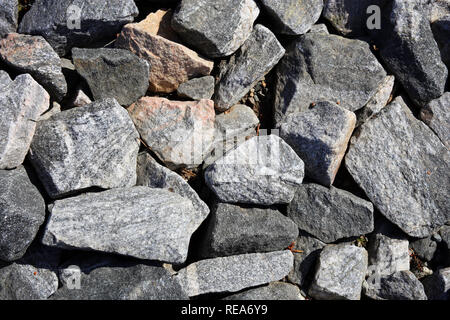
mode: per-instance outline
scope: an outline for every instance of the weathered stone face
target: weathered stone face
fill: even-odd
[[[18,1],[14,0],[0,0],[0,38],[6,34],[16,32],[18,24]]]

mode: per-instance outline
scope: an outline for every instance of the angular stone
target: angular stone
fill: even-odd
[[[186,43],[205,55],[212,58],[223,57],[233,54],[245,41],[249,37],[253,27],[254,22],[259,15],[260,11],[256,3],[252,0],[232,0],[228,1],[218,0],[183,0],[175,12],[172,21],[172,27]]]
[[[61,112],[61,105],[56,102],[53,102],[52,105],[52,107],[46,112],[39,117],[38,121],[48,120],[51,117],[56,114]]]
[[[192,50],[179,43],[178,39],[170,28],[169,24],[172,11],[160,11],[150,14],[146,19],[140,22],[126,25],[122,30],[116,42],[116,47],[129,50],[138,56],[148,61],[151,67],[151,71],[149,75],[149,90],[153,92],[171,93],[177,89],[179,85],[187,81],[192,78],[209,75],[212,70],[214,65],[213,61],[205,59]]]
[[[9,33],[16,32],[18,25],[18,0],[0,0],[0,38]]]
[[[323,7],[323,0],[286,0],[282,1],[276,0],[262,0],[261,2],[274,25],[274,32],[290,35],[300,35],[309,31],[311,27],[320,17]]]
[[[60,56],[63,56],[70,52],[72,47],[86,47],[97,43],[106,39],[112,39],[119,32],[123,25],[132,21],[138,14],[138,10],[133,0],[99,0],[95,1],[87,0],[36,0],[31,9],[26,13],[21,22],[19,28],[19,32],[24,34],[41,35],[45,38]]]
[[[294,196],[296,186],[302,183],[304,175],[304,163],[283,140],[274,135],[254,137],[246,141],[209,166],[205,173],[205,181],[208,186],[222,202],[255,204],[260,205],[268,205],[291,202]]]
[[[192,201],[193,206],[197,212],[201,213],[204,219],[207,217],[210,211],[207,205],[202,201],[198,195],[180,175],[161,165],[147,153],[142,153],[138,155],[137,162],[137,186],[145,186],[153,188],[163,188],[176,193]]]
[[[16,260],[22,257],[35,237],[41,224],[45,221],[45,202],[38,190],[30,181],[24,167],[21,166],[14,170],[0,170],[0,259],[6,261],[11,261]]]
[[[56,274],[50,270],[37,268],[31,265],[24,265],[14,263],[6,267],[0,269],[0,283],[2,284],[0,287],[0,300],[44,300],[51,296],[58,289],[58,279]]]
[[[12,81],[9,75],[6,71],[0,70],[0,90],[1,90],[11,83]]]
[[[296,152],[304,162],[306,175],[315,181],[326,186],[332,185],[346,151],[348,144],[356,123],[356,117],[354,113],[343,108],[333,103],[324,101],[316,104],[312,109],[287,116],[284,123],[280,125],[280,135]]]
[[[449,202],[447,191],[449,182],[448,177],[450,161],[449,151],[425,124],[415,118],[402,99],[400,97],[381,111],[379,115],[362,125],[359,134],[353,138],[345,161],[346,167],[358,185],[363,189],[374,206],[389,220],[411,236],[421,238],[431,235],[435,229],[441,226],[450,219]]]
[[[360,300],[362,285],[366,272],[368,259],[366,249],[348,244],[342,244],[340,245],[329,245],[325,246],[320,254],[316,269],[316,273],[312,284],[309,290],[309,295],[318,300]]]
[[[420,113],[420,117],[437,135],[446,147],[450,150],[450,116],[448,111],[450,104],[450,92],[446,92],[439,98],[431,101],[426,107],[422,108]]]
[[[0,169],[12,169],[22,164],[24,160],[29,148],[36,130],[36,122],[41,114],[45,112],[49,107],[49,94],[28,74],[17,76],[15,80],[4,86],[0,92],[0,106],[1,112],[0,123]]]
[[[365,296],[375,300],[427,300],[422,283],[415,277],[413,273],[408,270],[404,271],[399,271],[392,274],[380,277],[376,283],[364,282],[363,289]]]
[[[0,60],[2,60],[9,66],[21,73],[28,73],[46,89],[55,100],[61,101],[67,92],[67,85],[66,80],[62,72],[61,64],[61,60],[57,54],[42,36],[33,36],[12,33],[0,41]]]
[[[258,300],[306,300],[301,294],[300,289],[296,286],[288,283],[282,282],[273,282],[266,286],[248,290],[227,297],[223,300],[239,300],[243,301]]]
[[[436,272],[432,275],[425,278],[422,282],[428,299],[433,300],[448,300],[450,297],[450,267],[446,267],[448,268],[441,269]]]
[[[195,100],[207,99],[211,99],[214,93],[215,81],[214,76],[204,76],[206,77],[196,78],[188,81],[180,85],[177,90],[177,95],[180,97]]]
[[[191,235],[200,225],[204,219],[204,214],[195,210],[190,200],[167,190],[138,186],[139,187],[114,189],[98,193],[88,193],[75,197],[56,201],[51,209],[51,214],[43,238],[43,244],[65,248],[75,248],[122,254],[142,259],[163,261],[170,263],[182,263],[186,260],[189,243]]]
[[[316,237],[326,243],[330,243],[339,239],[352,237],[370,233],[374,229],[373,206],[370,202],[364,200],[346,191],[332,187],[329,189],[320,185],[314,184],[303,184],[297,188],[293,201],[288,205],[287,214],[298,226],[301,229]]]
[[[201,257],[210,258],[257,252],[268,252],[282,250],[288,247],[298,237],[298,227],[293,221],[286,217],[279,211],[272,209],[254,208],[222,203],[216,203],[213,208],[209,220],[207,228],[202,238],[203,245],[201,253]]]
[[[432,100],[441,96],[444,92],[448,71],[441,59],[440,53],[432,32],[429,21],[429,7],[426,0],[393,0],[386,6],[381,28],[376,34],[381,57],[387,66],[394,74],[415,104],[422,107]]]
[[[367,43],[359,40],[347,39],[336,35],[320,33],[308,33],[292,43],[288,49],[286,54],[277,67],[274,109],[276,123],[281,123],[286,114],[307,110],[314,102],[323,101],[340,102],[341,106],[351,111],[355,111],[363,107],[377,91],[380,83],[386,77],[386,73],[371,51]]]
[[[271,282],[280,280],[286,276],[292,268],[293,262],[293,254],[288,250],[284,250],[268,253],[255,253],[203,260],[193,263],[182,269],[178,272],[175,278],[179,280],[182,286],[190,297],[207,293],[222,292],[236,292],[243,289]]]
[[[260,79],[264,77],[279,61],[285,53],[285,50],[271,31],[258,23],[254,28],[249,37],[221,71],[222,76],[217,85],[214,98],[215,106],[218,111],[225,111],[240,101]]]
[[[437,248],[437,242],[433,241],[431,237],[415,240],[410,243],[410,248],[412,248],[419,258],[424,260],[427,261],[431,261],[433,258]]]
[[[382,234],[375,234],[370,237],[368,250],[369,254],[369,264],[371,265],[371,269],[379,275],[388,275],[395,272],[409,270],[410,268],[409,245],[408,240],[390,238]]]
[[[430,22],[433,23],[437,20],[438,20],[444,16],[450,14],[450,1],[448,0],[430,0],[431,11],[430,14]]]
[[[144,142],[158,157],[162,161],[171,169],[175,169],[181,167],[195,167],[200,165],[210,149],[214,139],[214,124],[215,114],[213,101],[209,100],[201,100],[196,102],[186,101],[171,101],[164,98],[154,97],[143,97],[127,109]]]
[[[449,9],[447,15],[446,15],[435,21],[431,24],[433,34],[436,41],[440,50],[441,57],[442,61],[446,64],[448,70],[450,66],[450,45],[448,40],[450,37],[450,2],[448,3]]]
[[[53,300],[187,300],[188,298],[182,289],[178,281],[173,278],[168,271],[161,267],[157,267],[142,265],[127,267],[103,267],[97,268],[88,273],[80,272],[72,276],[79,276],[80,289],[73,288],[71,285],[65,285],[56,292],[51,298]]]
[[[80,108],[76,108],[61,112],[44,121],[39,121],[30,151],[30,159],[40,179],[49,195],[54,198],[92,187],[109,188],[130,187],[136,184],[136,160],[139,147],[138,134],[127,112],[119,105],[115,99],[105,99]]]
[[[119,104],[127,106],[144,96],[148,88],[149,69],[149,65],[147,61],[136,56],[128,50],[104,48],[94,49],[86,49],[72,48],[72,58],[77,71],[87,82],[95,100],[99,100],[109,98],[115,98]]]
[[[321,23],[322,24],[317,24],[313,25],[309,31],[311,33],[316,33],[329,34],[329,32],[327,26],[325,24]]]

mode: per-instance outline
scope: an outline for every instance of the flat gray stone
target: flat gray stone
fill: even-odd
[[[119,105],[115,99],[105,99],[80,108],[76,108],[61,112],[44,121],[39,121],[30,151],[30,159],[40,179],[49,195],[54,198],[58,197],[91,187],[110,188],[130,187],[136,184],[136,160],[139,147],[138,134],[126,110]]]
[[[13,170],[0,170],[0,259],[6,261],[11,261],[16,260],[22,257],[33,240],[45,218],[45,202],[38,190],[31,182],[24,167],[21,166]]]
[[[16,32],[18,25],[18,0],[0,0],[0,38],[6,34]]]
[[[389,220],[411,236],[421,238],[431,235],[433,231],[450,219],[450,205],[447,191],[449,183],[448,175],[450,160],[449,151],[426,125],[415,118],[402,99],[398,98],[382,110],[379,115],[362,125],[359,134],[352,139],[345,161],[346,167],[358,185],[363,189],[374,206]]]
[[[129,106],[144,95],[149,87],[149,65],[147,61],[124,49],[114,49],[108,48],[88,49],[72,48],[72,58],[77,71],[87,82],[95,100],[99,100],[109,98],[114,98],[122,105]]]
[[[0,287],[0,300],[45,300],[57,290],[58,286],[58,278],[55,273],[47,269],[43,269],[32,266],[13,263],[6,267],[0,269],[0,283],[2,284]]]
[[[298,228],[296,224],[277,210],[251,207],[246,207],[223,203],[216,203],[212,209],[207,228],[202,237],[203,246],[201,252],[201,256],[205,258],[209,258],[259,252],[268,252],[282,250],[288,247],[298,237]]]
[[[300,289],[295,285],[283,282],[273,282],[266,286],[261,287],[244,291],[224,298],[224,300],[239,300],[243,301],[260,300],[306,300],[301,294]]]
[[[425,278],[422,282],[428,299],[433,300],[448,300],[450,297],[450,266],[439,270],[432,275]]]
[[[183,0],[178,7],[174,14],[172,22],[172,27],[187,44],[193,47],[206,56],[212,58],[229,56],[235,52],[245,41],[250,35],[252,31],[254,22],[258,16],[260,11],[256,3],[252,0],[232,0],[228,1],[218,0]]]
[[[385,235],[379,233],[372,235],[369,239],[368,249],[369,255],[369,264],[371,267],[372,272],[376,273],[379,275],[388,275],[400,271],[410,270],[409,242],[407,240],[391,238]]]
[[[420,259],[422,259],[426,261],[430,261],[432,260],[437,249],[437,242],[436,242],[431,238],[433,237],[428,237],[426,238],[420,239],[412,241],[409,245],[414,251]]]
[[[296,152],[305,164],[305,170],[306,176],[319,183],[326,186],[332,185],[339,169],[343,158],[347,149],[348,143],[355,127],[356,117],[354,113],[343,108],[333,103],[324,101],[317,103],[314,107],[309,110],[288,115],[280,127],[280,137],[284,139]]]
[[[17,76],[15,80],[4,86],[0,92],[0,108],[1,112],[0,123],[0,169],[11,169],[17,167],[22,164],[28,151],[36,129],[36,122],[41,114],[45,112],[49,107],[49,94],[28,74]],[[8,81],[4,79],[3,82],[5,85]]]
[[[304,163],[283,140],[274,135],[252,137],[209,166],[205,173],[205,181],[208,186],[222,202],[233,203],[242,203],[262,205],[268,205],[291,202],[294,196],[296,186],[302,184],[304,173]]]
[[[292,268],[293,264],[293,254],[288,250],[266,253],[256,253],[202,260],[191,264],[179,271],[175,277],[179,280],[182,286],[190,297],[207,293],[222,292],[236,292],[246,288],[252,287],[271,282],[280,280],[286,276]]]
[[[61,101],[67,93],[67,83],[62,71],[61,60],[57,54],[42,36],[32,36],[12,33],[0,41],[0,59],[18,72],[23,73],[28,73],[45,88],[52,97],[57,101]]]
[[[352,237],[370,233],[374,230],[373,205],[369,202],[362,199],[346,191],[334,187],[328,188],[315,184],[303,184],[297,188],[293,201],[288,205],[287,214],[298,226],[301,229],[316,237],[326,243],[331,243],[339,239]]]
[[[362,284],[366,274],[368,258],[366,250],[363,248],[347,244],[329,245],[325,246],[320,254],[316,269],[316,273],[312,284],[309,290],[309,295],[318,300],[360,300],[361,294]]]
[[[274,25],[274,32],[290,35],[300,35],[309,31],[311,27],[320,17],[323,7],[323,0],[286,0],[282,1],[276,0],[262,0],[261,2],[265,10],[270,17],[271,21]]]
[[[436,134],[448,149],[450,149],[450,116],[448,113],[448,109],[450,105],[450,92],[446,92],[439,98],[431,101],[428,105],[423,108],[420,113],[420,117]]]
[[[19,27],[19,32],[23,34],[41,35],[45,38],[60,56],[67,55],[72,47],[84,47],[95,44],[106,39],[113,39],[116,34],[120,31],[122,26],[133,21],[138,14],[138,10],[133,0],[100,0],[96,1],[84,0],[37,0],[23,18]]]
[[[195,210],[190,200],[167,190],[140,186],[131,188],[114,189],[98,193],[89,193],[74,197],[56,201],[50,210],[51,214],[42,240],[44,245],[98,251],[127,255],[142,259],[163,261],[170,263],[182,263],[186,260],[190,238],[192,234],[200,225],[204,219],[204,214]]]
[[[285,53],[285,50],[271,31],[262,25],[257,24],[248,38],[240,48],[221,71],[221,78],[218,83],[215,92],[215,108],[219,111],[225,111],[240,101],[257,83],[262,78],[278,63]]]
[[[204,76],[204,77],[192,79],[180,85],[177,90],[177,95],[180,97],[195,100],[207,99],[211,99],[214,93],[215,81],[214,76]]]
[[[365,106],[373,95],[377,92],[380,83],[386,76],[384,69],[370,50],[368,43],[358,40],[347,39],[336,35],[320,33],[306,33],[287,48],[287,52],[277,67],[274,108],[275,123],[281,123],[286,115],[297,112],[307,110],[312,104],[321,101],[339,102],[341,106],[351,111],[355,111]]]

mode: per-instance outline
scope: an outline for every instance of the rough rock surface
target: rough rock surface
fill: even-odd
[[[273,282],[266,286],[248,290],[227,297],[223,300],[240,300],[244,301],[257,300],[306,300],[301,294],[300,289],[296,286],[288,283],[282,282]]]
[[[61,101],[67,92],[67,84],[61,68],[61,60],[57,54],[42,36],[33,36],[12,33],[0,41],[0,59],[20,73],[28,73],[46,89],[55,100]]]
[[[304,174],[304,163],[283,140],[274,135],[268,135],[251,138],[226,154],[208,167],[205,173],[205,182],[214,192],[222,202],[255,204],[260,205],[269,205],[283,203],[289,203],[293,199],[296,187],[302,183]]]
[[[316,268],[316,273],[312,284],[309,290],[309,295],[318,300],[360,300],[362,285],[367,269],[368,258],[366,250],[363,248],[347,244],[329,245],[325,246],[320,254]]]
[[[201,255],[205,258],[209,258],[259,252],[268,252],[282,250],[288,247],[298,237],[298,228],[296,224],[277,210],[251,207],[246,207],[223,203],[216,203],[213,207],[207,229],[204,234],[203,239],[203,249]]]
[[[37,0],[23,18],[19,27],[19,32],[24,34],[41,35],[45,38],[61,57],[70,52],[72,47],[82,47],[94,44],[105,38],[113,38],[120,30],[123,25],[132,21],[138,14],[138,10],[133,0],[99,0],[95,1],[87,0]]]
[[[169,93],[175,91],[181,83],[183,83],[192,78],[209,75],[213,68],[213,61],[208,60],[200,56],[194,51],[179,43],[180,42],[168,25],[172,12],[162,10],[151,14],[144,20],[140,22],[126,25],[122,30],[116,42],[116,47],[129,50],[149,62],[151,69],[149,76],[149,91],[156,92]]]
[[[280,280],[287,275],[292,268],[293,262],[293,256],[291,252],[287,250],[268,253],[256,253],[202,260],[191,264],[179,271],[175,277],[179,280],[182,286],[190,297],[200,295],[205,293],[222,292],[236,292],[243,289],[271,282]]]
[[[0,124],[0,169],[12,169],[22,164],[28,151],[36,129],[36,122],[41,114],[45,112],[49,107],[49,94],[28,74],[17,76],[15,80],[11,81],[4,76],[2,88],[0,92],[0,107],[1,111]]]
[[[119,104],[127,106],[133,103],[140,98],[145,95],[149,85],[148,81],[149,75],[149,65],[147,61],[138,57],[127,50],[103,48],[95,49],[85,49],[73,48],[72,53],[73,61],[77,71],[87,82],[95,100],[99,100],[109,98],[115,98]]]
[[[450,14],[450,2],[447,0],[430,0],[431,11],[430,14],[430,22],[433,23],[437,20],[438,20],[444,16]]]
[[[6,71],[0,70],[0,90],[1,90],[11,83],[12,81],[9,75]]]
[[[449,8],[446,15],[437,20],[433,22],[432,27],[433,34],[436,41],[440,50],[441,57],[442,61],[446,64],[447,68],[450,68],[450,44],[448,40],[450,37],[450,2],[447,3]]]
[[[423,259],[425,261],[430,261],[432,260],[437,249],[437,244],[433,239],[432,241],[432,237],[428,237],[421,239],[415,240],[410,243],[410,248],[412,248],[419,258]]]
[[[184,83],[179,86],[177,90],[177,94],[179,97],[186,98],[194,100],[211,99],[214,93],[215,81],[214,76],[205,76],[200,78],[195,78]]]
[[[440,98],[433,100],[425,107],[421,109],[420,115],[421,119],[433,130],[448,149],[450,149],[450,116],[448,112],[448,109],[450,105],[450,92],[445,92]]]
[[[395,272],[409,270],[410,268],[409,245],[408,240],[398,239],[391,238],[378,232],[378,234],[370,236],[368,252],[369,250],[369,263],[372,267],[372,270],[379,275],[388,275]]]
[[[356,117],[354,113],[343,108],[333,103],[324,101],[325,102],[318,102],[314,107],[307,111],[291,114],[285,118],[285,122],[280,125],[280,135],[296,152],[305,164],[305,171],[307,176],[317,182],[326,186],[332,185],[336,175],[340,166],[356,123]]]
[[[309,31],[312,26],[320,17],[323,7],[323,0],[286,0],[282,1],[276,0],[262,0],[261,2],[265,10],[270,17],[274,25],[274,32],[290,35],[300,35]]]
[[[47,245],[68,248],[89,249],[126,255],[149,260],[158,260],[170,263],[182,263],[186,260],[190,237],[204,219],[204,214],[195,210],[190,200],[167,190],[137,186],[139,187],[114,189],[98,193],[89,193],[75,197],[56,201],[51,209],[51,213],[42,242]]]
[[[39,121],[30,151],[30,159],[37,172],[42,183],[51,197],[58,197],[91,187],[112,188],[134,186],[136,182],[136,159],[139,147],[138,134],[127,112],[119,105],[115,99],[105,99],[80,108],[76,108],[61,112],[44,121]]]
[[[29,265],[24,265],[14,263],[6,267],[0,269],[0,300],[45,300],[57,290],[58,286],[58,278],[55,273],[47,269],[42,269]]]
[[[0,0],[0,38],[6,34],[16,32],[18,25],[18,0]]]
[[[426,125],[416,119],[400,97],[383,109],[377,117],[370,120],[363,125],[358,135],[353,138],[345,161],[346,167],[358,185],[364,190],[371,201],[383,215],[409,235],[415,237],[426,237],[432,234],[434,230],[450,219],[449,202],[447,191],[449,183],[448,176],[450,161],[449,151]]]
[[[271,31],[258,23],[254,28],[249,37],[221,71],[222,76],[216,87],[214,100],[217,111],[225,111],[235,104],[249,92],[252,87],[274,67],[285,54],[285,50]]]
[[[355,111],[365,106],[372,96],[376,93],[380,83],[385,78],[386,73],[371,51],[367,43],[359,40],[348,39],[335,35],[320,33],[308,33],[295,41],[287,48],[287,52],[277,67],[274,109],[276,123],[281,123],[286,114],[307,110],[311,104],[320,101],[340,102],[341,106],[351,111]]]
[[[45,214],[45,204],[44,200],[35,186],[30,181],[24,167],[21,166],[14,170],[0,170],[0,259],[6,261],[12,261],[21,258],[35,237],[41,224],[44,222]]]
[[[440,269],[440,270],[430,276],[425,278],[422,282],[428,299],[437,300],[448,300],[450,297],[450,267]]]
[[[260,11],[254,0],[232,0],[228,1],[218,0],[183,0],[175,12],[172,21],[172,27],[185,42],[207,56],[213,58],[229,56],[235,52],[245,41],[250,35],[252,31],[254,22],[259,15]]]
[[[371,233],[374,228],[373,205],[369,202],[357,197],[346,191],[332,187],[329,189],[320,185],[314,184],[303,184],[297,188],[293,201],[288,205],[287,214],[301,229],[316,237],[326,243],[330,243],[342,238],[346,238]]]
[[[171,101],[164,98],[154,97],[143,97],[127,109],[144,142],[158,157],[162,161],[171,169],[182,167],[195,167],[200,165],[210,149],[214,139],[214,125],[215,115],[213,101],[209,100],[202,100],[194,102],[186,101]]]

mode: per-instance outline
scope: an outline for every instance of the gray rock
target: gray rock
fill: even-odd
[[[380,82],[385,78],[386,73],[371,51],[367,43],[359,40],[353,40],[334,35],[315,32],[306,34],[292,43],[288,48],[286,54],[277,67],[274,108],[276,124],[282,122],[285,115],[306,110],[314,103],[322,101],[340,102],[341,106],[351,111],[355,111],[365,106],[373,95],[377,92]]]
[[[316,268],[316,273],[312,284],[309,290],[309,295],[318,300],[359,300],[361,295],[362,284],[366,273],[368,260],[366,249],[348,244],[341,244],[339,245],[329,245],[325,246],[320,254]]]
[[[98,49],[85,49],[73,48],[72,53],[73,61],[77,71],[87,82],[95,100],[99,100],[109,98],[114,98],[122,105],[128,106],[143,96],[144,96],[149,86],[149,65],[147,61],[139,57],[127,50],[121,49],[100,48]]]
[[[349,192],[332,187],[329,189],[320,185],[314,184],[304,184],[297,188],[293,201],[288,205],[287,214],[298,226],[301,229],[316,237],[326,243],[330,243],[342,238],[346,238],[371,233],[374,228],[373,205],[369,202],[357,197]]]
[[[442,240],[449,250],[450,250],[450,226],[446,225],[447,226],[443,226],[439,231],[439,235],[440,235]]]
[[[317,182],[326,186],[332,185],[346,151],[348,144],[356,123],[356,117],[354,113],[343,108],[333,103],[324,101],[316,104],[312,109],[302,112],[291,114],[285,118],[285,122],[280,125],[280,135],[296,152],[305,163],[305,168],[306,176]]]
[[[193,263],[182,269],[178,273],[175,277],[179,280],[182,286],[190,297],[207,293],[222,292],[236,292],[243,289],[280,280],[286,276],[292,268],[293,262],[293,254],[288,250],[266,253],[255,253],[203,260]]]
[[[0,0],[0,38],[6,34],[16,32],[18,25],[18,0]]]
[[[9,75],[6,71],[0,70],[0,90],[1,90],[11,83],[12,81]]]
[[[410,243],[410,249],[411,247],[420,259],[427,261],[431,261],[433,258],[437,248],[437,242],[433,241],[431,237],[415,240]]]
[[[316,24],[310,27],[309,33],[316,33],[329,34],[329,32],[327,26],[325,24],[321,23],[322,24]]]
[[[41,35],[45,38],[60,56],[67,55],[72,47],[83,47],[95,44],[106,39],[113,38],[120,31],[121,27],[127,23],[132,22],[138,14],[138,10],[133,0],[99,0],[95,1],[85,0],[37,0],[23,18],[19,27],[19,32],[24,34]]]
[[[288,247],[298,237],[298,227],[293,221],[286,217],[278,211],[273,209],[254,208],[222,203],[216,203],[213,208],[208,223],[207,229],[202,238],[203,246],[201,254],[203,258],[209,258],[259,252],[268,252],[282,250]]]
[[[282,282],[273,282],[266,286],[248,290],[227,297],[223,300],[239,300],[243,301],[260,300],[306,300],[301,294],[300,289],[296,286],[288,283]]]
[[[51,117],[56,114],[61,112],[61,105],[56,102],[53,102],[52,105],[52,107],[46,112],[39,117],[38,121],[48,120]]]
[[[0,300],[45,300],[57,290],[58,286],[58,279],[55,273],[47,269],[43,269],[32,266],[13,263],[6,267],[0,269]]]
[[[195,210],[190,200],[165,189],[155,189],[141,186],[130,188],[113,189],[99,193],[89,193],[75,197],[56,201],[51,209],[51,213],[43,239],[43,244],[65,248],[74,248],[107,252],[127,255],[142,259],[163,261],[171,263],[183,263],[186,259],[190,238],[193,232],[197,229],[204,219],[204,213]]]
[[[214,95],[215,80],[213,76],[204,76],[204,77],[192,79],[180,85],[177,90],[177,95],[180,97],[194,100],[209,99]]]
[[[450,14],[450,1],[448,0],[430,0],[431,11],[430,14],[430,22],[432,23],[446,15]]]
[[[207,217],[210,211],[207,205],[202,201],[198,195],[184,179],[180,175],[161,165],[147,153],[142,153],[138,155],[137,162],[137,186],[145,186],[153,188],[163,188],[176,193],[192,201],[192,203],[196,211],[202,214],[203,220]]]
[[[388,275],[400,271],[410,270],[409,244],[407,240],[391,238],[382,234],[375,234],[370,237],[368,249],[369,255],[369,263],[371,266],[371,270],[379,275]]]
[[[421,107],[441,96],[444,92],[448,71],[441,59],[440,53],[432,32],[429,21],[429,8],[426,0],[393,0],[386,6],[381,28],[376,34],[381,57],[387,66],[394,74],[415,104]]]
[[[208,186],[222,202],[255,204],[260,205],[269,205],[281,203],[289,203],[294,196],[296,186],[302,184],[304,173],[304,163],[283,140],[274,135],[264,136],[254,137],[246,141],[209,166],[205,173],[205,181]]]
[[[425,294],[424,288],[421,282],[415,277],[413,273],[408,270],[404,271],[399,271],[392,274],[383,276],[378,279],[378,282],[372,283],[368,282],[364,282],[363,289],[365,296],[375,300],[427,300],[427,296]]]
[[[57,54],[42,36],[31,36],[12,33],[0,41],[0,60],[2,60],[9,66],[21,73],[28,73],[46,89],[55,100],[61,101],[67,93],[67,85],[66,80],[62,72],[61,64],[61,60]]]
[[[4,86],[0,92],[0,108],[2,111],[0,119],[0,169],[12,169],[22,164],[32,141],[36,128],[36,122],[41,114],[45,112],[49,107],[49,94],[28,74],[17,76],[15,80]],[[9,81],[4,81],[4,85]]]
[[[450,297],[450,267],[446,267],[448,268],[441,269],[436,272],[432,275],[425,278],[422,282],[428,299],[433,300],[448,300]]]
[[[77,283],[65,285],[56,292],[51,298],[53,300],[185,300],[189,299],[176,279],[172,278],[168,271],[161,267],[148,266],[144,265],[137,265],[129,267],[103,267],[97,268],[87,274],[83,272],[76,272],[72,274],[66,274],[70,278],[79,277],[79,289],[76,288]]]
[[[450,66],[450,44],[448,40],[450,37],[450,3],[448,3],[449,9],[447,15],[446,15],[435,21],[433,23],[431,26],[434,37],[439,47],[442,61],[446,64],[448,70]]]
[[[30,159],[37,172],[40,179],[49,195],[54,198],[58,197],[91,187],[109,188],[130,187],[136,184],[136,160],[139,147],[138,134],[127,112],[119,105],[115,99],[105,99],[80,108],[76,108],[61,112],[44,121],[39,121],[30,151]]]
[[[24,167],[21,166],[14,170],[0,170],[0,259],[6,261],[12,261],[21,258],[35,237],[41,224],[45,221],[45,204],[44,200],[35,186],[30,181]]]
[[[214,100],[216,109],[220,111],[228,110],[232,106],[239,102],[250,90],[262,78],[278,63],[285,53],[285,50],[271,31],[258,23],[254,28],[249,37],[221,71],[221,78],[216,87]]]
[[[450,92],[445,92],[440,98],[433,100],[425,107],[421,109],[420,115],[421,119],[433,130],[448,149],[450,149],[450,116],[448,113],[448,109],[450,105]]]
[[[358,185],[363,189],[374,206],[389,220],[411,236],[421,238],[431,235],[435,229],[444,224],[450,217],[450,205],[447,191],[449,183],[448,175],[450,160],[448,150],[425,124],[415,118],[402,99],[399,98],[381,111],[379,115],[362,125],[359,134],[353,138],[345,160],[346,167]]]
[[[172,27],[187,44],[195,48],[203,54],[209,57],[222,57],[231,55],[239,48],[250,35],[254,22],[258,16],[260,11],[254,0],[232,0],[228,1],[218,0],[182,0],[174,14],[172,22]]]
[[[300,35],[308,32],[311,27],[320,17],[323,7],[323,0],[286,0],[282,1],[276,0],[262,0],[261,2],[274,25],[274,31],[278,33],[293,35]]]

